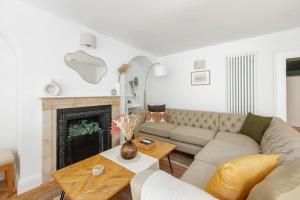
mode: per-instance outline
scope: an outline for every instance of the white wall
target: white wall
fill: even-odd
[[[225,72],[225,56],[227,55],[250,51],[255,51],[258,53],[257,78],[256,98],[257,98],[256,112],[261,114],[270,115],[274,115],[274,92],[273,94],[274,78],[274,53],[283,50],[300,49],[300,28],[282,32],[221,44],[192,50],[166,56],[160,58],[161,63],[168,67],[168,76],[162,79],[152,78],[150,92],[150,103],[155,104],[162,104],[166,103],[168,107],[216,111],[226,111]],[[211,85],[207,86],[191,86],[191,82],[190,77],[193,70],[193,61],[199,59],[205,59],[207,64],[211,70]]]
[[[300,127],[300,89],[299,91],[300,85],[300,76],[289,76],[291,77],[287,77],[287,122],[294,126],[299,127]]]
[[[23,192],[39,184],[41,172],[41,128],[42,117],[40,96],[44,83],[53,78],[62,86],[62,96],[101,96],[110,95],[110,90],[116,86],[118,74],[117,69],[122,63],[126,63],[132,58],[139,55],[153,56],[120,42],[95,32],[87,28],[15,0],[0,0],[0,30],[5,31],[15,42],[15,48],[18,49],[18,56],[14,57],[15,62],[19,62],[17,76],[15,73],[15,65],[10,57],[3,67],[1,61],[1,80],[0,84],[4,82],[2,94],[8,94],[7,98],[1,100],[1,112],[6,113],[10,113],[9,119],[0,122],[6,124],[0,131],[1,137],[0,148],[9,144],[2,137],[10,143],[10,146],[17,146],[18,154],[20,158],[20,176],[18,192]],[[99,84],[94,85],[88,83],[81,79],[77,72],[65,66],[63,59],[64,55],[69,52],[73,52],[79,49],[79,35],[82,31],[96,34],[98,42],[98,48],[94,50],[92,49],[83,49],[89,54],[100,57],[105,61],[108,66],[108,73]],[[6,51],[8,47],[2,45],[2,41],[0,36],[0,54],[6,56]],[[15,98],[13,92],[17,88],[19,92],[17,95],[19,104],[15,107],[16,101],[10,100]],[[18,113],[18,127],[10,126],[16,118],[16,113]],[[19,132],[17,140],[10,132]],[[19,76],[18,83],[15,78]],[[18,111],[13,110],[18,107]]]
[[[17,122],[16,110],[17,100],[17,65],[15,59],[15,54],[14,50],[9,42],[9,40],[6,35],[0,33],[0,66],[1,70],[0,75],[0,89],[1,93],[0,104],[0,122],[1,126],[0,127],[0,146],[4,148],[16,149],[16,141],[17,135],[16,137],[17,129],[16,130]]]
[[[0,31],[0,70],[1,68],[0,75],[0,89],[1,93],[0,104],[0,148],[7,148],[16,151],[17,129],[17,107],[16,109],[17,103],[17,64],[15,60],[15,51],[12,47],[11,41],[9,40],[8,36],[4,33]],[[2,180],[5,174],[0,173],[0,180]]]

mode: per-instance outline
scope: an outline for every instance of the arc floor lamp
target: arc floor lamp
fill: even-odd
[[[146,109],[147,105],[147,83],[151,73],[152,69],[154,69],[154,76],[157,77],[162,77],[167,75],[167,71],[165,66],[164,66],[159,63],[154,63],[152,64],[148,67],[145,79],[145,83],[144,98],[144,106]]]

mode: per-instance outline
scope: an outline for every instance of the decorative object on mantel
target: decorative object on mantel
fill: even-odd
[[[61,88],[59,84],[53,79],[50,80],[52,81],[50,81],[45,85],[43,91],[44,89],[44,93],[48,96],[58,96],[60,94]]]
[[[100,58],[92,56],[84,52],[84,51],[79,50],[73,53],[67,53],[64,58],[64,60],[65,64],[77,72],[81,77],[83,79],[89,83],[95,84],[99,83],[102,78],[107,72],[107,68],[105,62]]]
[[[115,86],[111,91],[111,95],[113,96],[117,96],[120,95],[120,84],[118,81]]]
[[[118,128],[124,133],[126,142],[122,145],[121,150],[121,157],[127,160],[131,159],[135,157],[137,153],[137,147],[132,141],[133,134],[135,129],[137,125],[138,117],[135,115],[120,115],[114,122],[116,123]]]
[[[205,62],[205,60],[195,60],[194,63],[194,70],[204,69],[206,65]]]
[[[191,72],[191,85],[210,85],[210,70],[201,70],[203,71],[199,71]]]
[[[117,94],[117,91],[114,87],[111,91],[111,95],[114,96],[118,95]]]
[[[128,71],[130,67],[130,65],[128,64],[122,64],[118,69],[119,74],[118,81],[119,82],[120,82],[121,76],[122,74],[126,74]]]

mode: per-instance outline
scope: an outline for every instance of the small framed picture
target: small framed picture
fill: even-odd
[[[210,85],[210,70],[202,70],[204,71],[199,71],[191,72],[191,84],[194,85]]]

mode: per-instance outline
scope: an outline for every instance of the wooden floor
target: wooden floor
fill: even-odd
[[[60,189],[58,185],[54,182],[51,182],[43,185],[30,191],[18,196],[16,195],[12,196],[11,198],[7,198],[6,185],[2,182],[0,182],[0,200],[52,200],[60,193]],[[176,151],[174,151],[170,156],[172,161],[173,171],[173,175],[178,178],[182,176],[182,175],[186,169],[191,163],[193,160],[193,156],[191,155]],[[130,187],[128,186],[112,198],[111,200],[132,200],[131,196]],[[171,172],[168,161],[167,159],[164,159],[160,161],[160,169],[161,169],[171,174]]]

